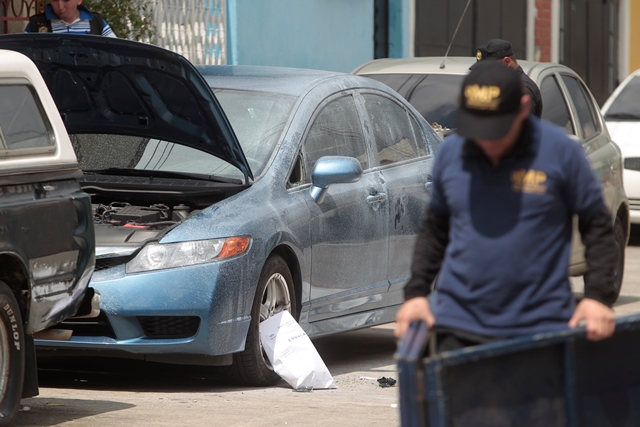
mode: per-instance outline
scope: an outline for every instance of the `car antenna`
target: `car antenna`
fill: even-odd
[[[445,61],[448,55],[450,49],[464,17],[469,6],[472,0],[468,0],[468,1],[462,14],[455,30],[447,49],[445,55],[439,68],[444,70],[445,66]]]

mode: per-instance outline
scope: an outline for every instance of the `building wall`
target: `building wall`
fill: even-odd
[[[629,4],[629,37],[628,66],[627,75],[639,68],[640,68],[640,1],[632,0],[628,2]]]
[[[285,66],[349,72],[362,63],[373,59],[374,50],[373,45],[374,17],[373,0],[227,0],[228,16],[228,64]]]
[[[414,0],[389,0],[389,58],[404,58],[413,56],[413,33],[414,29],[411,24],[416,21],[413,16],[414,12]]]
[[[537,61],[550,62],[552,57],[552,0],[535,0],[535,9],[536,13],[535,20],[535,34],[534,39],[535,47],[533,59]]]

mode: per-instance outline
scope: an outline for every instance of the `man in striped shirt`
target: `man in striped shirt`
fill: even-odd
[[[88,34],[101,35],[107,37],[116,37],[111,28],[101,15],[97,13],[93,13],[81,4],[83,0],[50,0],[50,3],[46,5],[44,13],[34,15],[29,18],[29,23],[25,29],[25,32],[42,32],[63,33]]]

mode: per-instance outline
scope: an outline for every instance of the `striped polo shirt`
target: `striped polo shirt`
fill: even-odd
[[[51,5],[47,4],[45,8],[45,15],[47,19],[51,21],[52,33],[90,34],[90,21],[94,19],[92,13],[82,5],[78,6],[80,14],[76,20],[70,24],[58,18],[55,14]],[[103,23],[102,36],[117,38],[108,23],[104,19]],[[30,24],[25,28],[25,32],[31,32]]]

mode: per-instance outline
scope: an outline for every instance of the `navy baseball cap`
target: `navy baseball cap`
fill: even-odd
[[[517,72],[512,68],[495,61],[480,62],[463,80],[459,102],[459,109],[456,119],[456,132],[465,138],[495,140],[503,138],[511,128],[512,124],[520,109],[523,90],[521,79]]]
[[[477,62],[470,67],[471,70],[479,63],[482,61],[495,61],[500,60],[506,57],[513,56],[513,51],[511,45],[508,41],[501,39],[491,39],[479,46],[476,51],[476,56]]]

